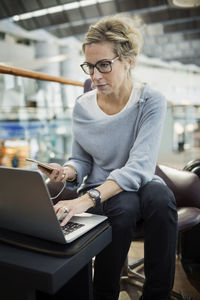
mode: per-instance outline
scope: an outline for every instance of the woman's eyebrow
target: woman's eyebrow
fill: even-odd
[[[106,58],[99,60],[94,64],[91,63],[86,61],[83,63],[91,64],[89,65],[94,65],[100,62],[105,61],[110,61],[112,59]]]

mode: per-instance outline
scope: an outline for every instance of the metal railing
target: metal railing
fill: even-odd
[[[11,75],[24,77],[29,78],[41,80],[54,82],[58,82],[58,83],[71,85],[83,87],[83,83],[65,78],[64,77],[54,76],[39,72],[31,71],[24,69],[18,68],[0,64],[0,73],[7,74]]]

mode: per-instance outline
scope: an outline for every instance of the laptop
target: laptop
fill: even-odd
[[[70,243],[107,219],[107,216],[85,213],[73,216],[71,220],[67,223],[65,228],[61,227],[54,211],[52,202],[46,185],[41,173],[32,170],[13,168],[0,167],[0,181],[1,185],[0,192],[0,227],[3,228],[40,238],[56,242],[62,244]]]

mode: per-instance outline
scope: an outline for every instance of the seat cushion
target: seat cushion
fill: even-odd
[[[198,224],[200,223],[200,210],[199,208],[191,207],[184,207],[178,209],[178,230],[180,231],[184,231],[188,230],[192,228]]]
[[[184,171],[169,167],[161,165],[156,166],[156,175],[160,176],[168,186],[173,192],[175,196],[177,205],[177,207],[195,207],[200,208],[200,178],[194,173],[188,171]]]

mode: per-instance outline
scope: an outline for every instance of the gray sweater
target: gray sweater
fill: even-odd
[[[96,89],[80,96],[77,100],[73,112],[73,139],[72,156],[65,165],[71,165],[77,170],[78,176],[77,181],[73,188],[80,188],[84,178],[87,176],[84,185],[86,187],[100,185],[108,179],[116,181],[123,190],[128,191],[136,191],[148,182],[152,180],[156,180],[163,183],[162,179],[154,175],[162,132],[166,109],[166,102],[164,97],[159,92],[152,89],[149,85],[145,85],[140,98],[138,102],[114,115],[106,115],[105,113],[101,119],[101,114],[95,117],[90,106],[97,105],[96,96]],[[69,182],[68,187],[73,186]]]

